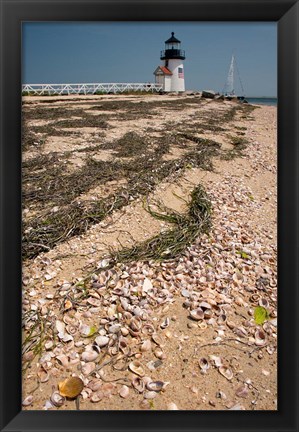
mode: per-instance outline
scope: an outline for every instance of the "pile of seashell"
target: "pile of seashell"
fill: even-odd
[[[276,247],[256,238],[256,234],[244,221],[246,206],[255,205],[248,197],[248,191],[230,179],[218,184],[214,217],[217,223],[209,236],[204,235],[188,248],[183,256],[174,261],[120,264],[109,270],[109,257],[98,261],[97,269],[88,279],[71,281],[58,280],[54,291],[42,296],[36,285],[37,278],[24,275],[24,294],[23,309],[25,334],[33,332],[39,320],[43,322],[43,352],[38,361],[37,374],[41,388],[47,381],[56,384],[44,403],[43,409],[53,409],[64,406],[66,394],[58,385],[64,378],[79,377],[77,383],[80,397],[95,404],[117,395],[122,399],[128,398],[133,391],[139,397],[141,409],[150,409],[150,401],[160,394],[167,394],[169,382],[155,378],[167,360],[164,347],[171,336],[168,326],[172,325],[169,307],[182,298],[183,310],[188,315],[190,332],[195,328],[204,331],[208,328],[215,329],[213,342],[220,343],[228,338],[245,343],[253,350],[265,349],[270,356],[275,353],[277,336]],[[217,355],[198,359],[200,371],[205,375],[212,364],[227,381],[233,380],[233,371]],[[267,309],[270,318],[261,325],[257,325],[254,320],[254,308],[259,305]],[[40,268],[40,274],[51,274],[51,262],[41,255],[35,262]],[[35,355],[33,342],[29,340],[24,346],[24,364],[32,361]],[[24,397],[23,406],[28,407],[34,403],[34,395]],[[237,391],[240,397],[248,391],[244,386]],[[178,409],[175,403],[169,401],[167,409]],[[239,207],[240,195],[246,205]],[[228,200],[227,188],[232,189],[232,193]],[[107,378],[108,370],[112,375],[112,379]]]

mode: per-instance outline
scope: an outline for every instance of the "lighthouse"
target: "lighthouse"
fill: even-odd
[[[163,85],[164,92],[181,92],[185,91],[185,86],[184,71],[183,60],[185,60],[185,51],[180,48],[181,41],[174,36],[174,32],[172,32],[170,38],[165,41],[165,48],[160,55],[160,59],[164,61],[164,65],[158,66],[154,72],[155,78],[155,83]]]

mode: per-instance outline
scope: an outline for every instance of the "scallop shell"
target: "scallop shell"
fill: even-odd
[[[132,361],[129,365],[129,369],[135,374],[141,377],[142,377],[146,374],[145,373],[144,369],[141,363],[137,361]]]
[[[119,393],[119,395],[123,398],[127,398],[129,395],[129,387],[125,385],[123,385],[120,390]]]
[[[65,397],[72,398],[76,398],[82,391],[84,387],[84,384],[82,380],[78,377],[70,377],[59,383],[58,384],[59,391],[60,395]]]
[[[227,380],[231,380],[233,377],[233,373],[231,369],[225,366],[220,366],[218,370]]]

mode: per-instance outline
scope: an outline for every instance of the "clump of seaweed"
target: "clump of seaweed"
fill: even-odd
[[[139,261],[154,260],[161,261],[175,258],[185,250],[188,246],[192,244],[199,235],[208,232],[211,226],[211,203],[205,191],[201,185],[197,185],[191,193],[191,199],[189,205],[188,212],[183,215],[165,208],[163,213],[158,213],[147,206],[147,210],[153,217],[167,222],[174,225],[174,227],[130,248],[124,248],[112,254],[112,262],[123,263],[127,263],[131,261]]]

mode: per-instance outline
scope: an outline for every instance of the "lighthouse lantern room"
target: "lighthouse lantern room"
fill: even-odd
[[[181,42],[174,36],[174,32],[172,32],[170,38],[165,41],[165,50],[161,51],[160,59],[164,61],[164,65],[158,66],[154,72],[155,78],[155,83],[163,85],[163,90],[166,92],[174,91],[175,92],[181,92],[185,91],[184,69],[183,62],[185,58],[185,51],[181,50],[180,46]]]

